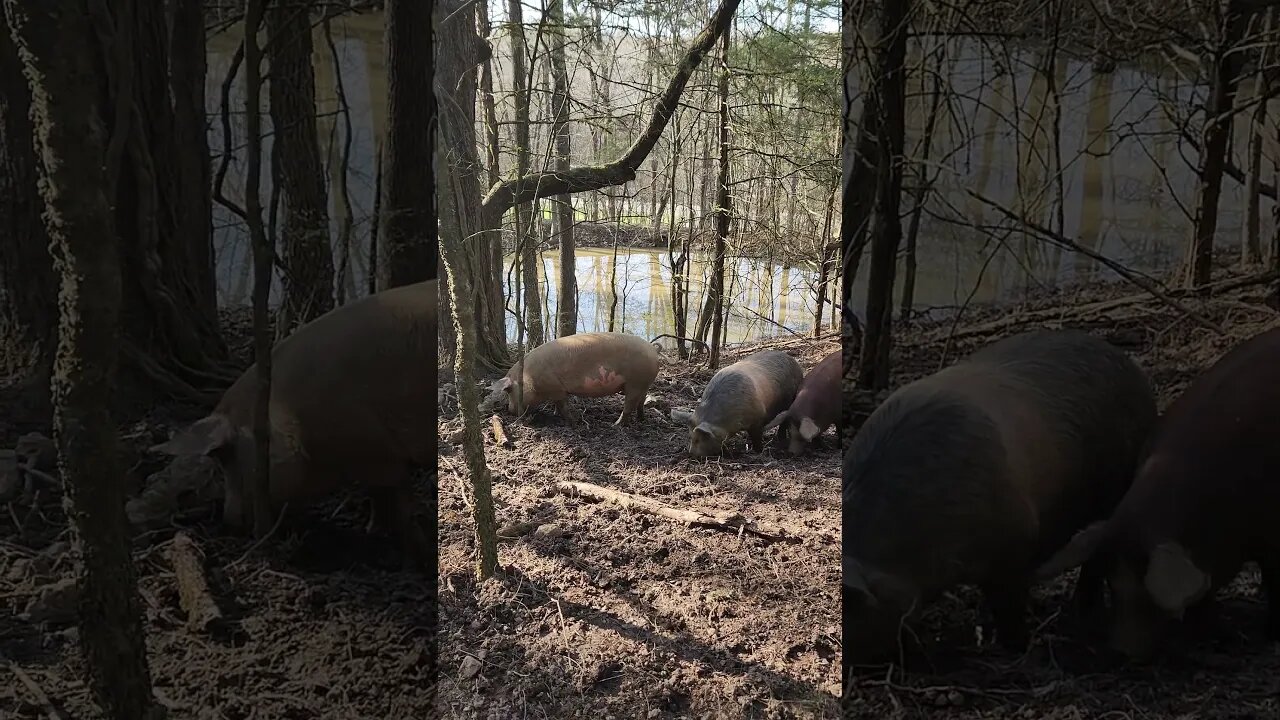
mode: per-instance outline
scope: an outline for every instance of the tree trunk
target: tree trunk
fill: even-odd
[[[816,283],[816,306],[814,316],[813,338],[820,337],[823,329],[823,309],[830,277],[835,276],[834,265],[839,248],[838,242],[829,242],[835,202],[839,190],[838,185],[829,195],[822,229],[820,237],[824,245],[820,260],[819,271],[819,276]]]
[[[530,96],[531,74],[528,68],[528,49],[524,31],[521,0],[508,0],[508,12],[514,93],[514,125],[517,178],[529,175],[531,163],[530,113]],[[519,276],[522,286],[524,311],[523,322],[529,348],[541,344],[543,333],[538,282],[539,249],[535,240],[534,223],[541,223],[541,217],[534,217],[531,203],[538,197],[531,197],[515,204],[515,251],[519,266]]]
[[[917,166],[917,177],[912,199],[912,211],[907,232],[903,288],[901,298],[900,317],[906,319],[914,308],[914,295],[917,265],[917,243],[920,225],[931,182],[929,167],[933,135],[942,96],[941,80],[944,62],[940,61],[934,71],[932,91],[930,97],[930,108],[921,142],[922,146],[921,159]]]
[[[284,208],[280,243],[285,267],[283,300],[275,325],[277,337],[281,339],[298,326],[332,309],[334,304],[334,265],[330,237],[327,192],[316,124],[315,77],[312,62],[313,45],[309,12],[292,5],[273,3],[266,17],[269,42],[266,48],[270,69],[270,115],[274,138],[271,157],[275,167],[274,176],[279,178]]]
[[[172,31],[163,7],[128,1],[110,4],[107,10],[117,39],[89,78],[99,83],[102,119],[117,142],[109,148],[109,200],[120,236],[132,239],[119,245],[124,291],[120,316],[120,362],[114,399],[125,412],[148,409],[166,398],[211,403],[238,373],[229,366],[216,315],[210,241],[209,184],[198,177],[208,155],[203,112],[203,27],[200,12],[192,12],[187,0],[175,0]],[[0,297],[5,316],[20,316],[14,306],[43,294],[39,287],[52,273],[52,260],[41,234],[20,234],[12,238],[12,246],[3,252],[22,258],[21,276],[13,279],[23,289]],[[6,94],[7,116],[24,111],[25,97]],[[44,397],[34,404],[48,408],[48,387],[33,386]],[[21,148],[26,140],[13,136],[4,138],[7,146]],[[51,303],[42,308],[52,328]],[[193,82],[201,102],[193,108]],[[178,38],[170,56],[168,40]],[[20,131],[23,127],[11,125],[5,133]]]
[[[432,160],[436,122],[436,101],[428,86],[433,72],[432,46],[421,39],[429,34],[432,4],[418,0],[389,0],[386,11],[387,23],[388,121],[387,160],[379,266],[379,289],[385,289],[437,278],[438,234],[434,192],[429,192],[435,181]]]
[[[85,79],[97,79],[102,37],[91,21],[92,11],[80,0],[50,0],[40,3],[5,0],[6,17],[31,87],[34,134],[39,155],[45,224],[60,279],[58,345],[53,371],[54,433],[70,518],[82,559],[78,577],[80,636],[93,696],[108,718],[159,718],[163,714],[153,699],[135,567],[131,558],[129,525],[124,511],[125,473],[119,457],[115,425],[109,411],[118,361],[118,337],[122,292],[122,272],[115,221],[107,192],[120,161],[111,149],[122,133],[118,125],[109,136],[101,118],[98,87]]]
[[[33,133],[29,116],[30,93],[7,23],[0,23],[0,339],[0,378],[23,382],[22,398],[5,399],[23,405],[15,420],[21,423],[36,423],[50,415],[49,378],[56,342],[56,281],[48,252],[48,241],[41,216],[42,204],[37,185],[37,160],[33,146]]]
[[[687,321],[685,303],[687,296],[685,274],[688,261],[687,246],[683,247],[681,252],[678,256],[675,249],[682,243],[677,234],[676,209],[676,186],[678,174],[678,161],[681,149],[680,116],[676,115],[675,121],[669,182],[672,201],[672,212],[668,227],[667,250],[669,265],[671,273],[671,303],[673,323],[673,333],[676,337],[677,352],[680,358],[687,359],[688,355],[685,338],[687,334]]]
[[[1239,9],[1239,0],[1228,0],[1221,23],[1222,39],[1214,50],[1213,75],[1209,98],[1205,108],[1205,125],[1198,177],[1196,211],[1187,265],[1187,286],[1198,287],[1210,282],[1213,260],[1213,243],[1217,228],[1219,199],[1234,115],[1232,113],[1241,63],[1242,53],[1233,51],[1243,36],[1249,18]]]
[[[474,494],[474,512],[479,560],[476,574],[482,579],[492,576],[497,568],[497,541],[491,477],[485,459],[478,408],[479,396],[476,387],[476,358],[474,289],[467,282],[476,275],[469,265],[475,256],[464,249],[465,238],[478,237],[485,224],[479,215],[480,191],[474,117],[475,86],[473,77],[475,44],[482,41],[469,30],[474,27],[474,11],[465,9],[462,0],[439,0],[436,11],[450,19],[447,24],[437,19],[438,56],[441,62],[436,75],[437,91],[442,97],[471,98],[469,106],[454,102],[441,103],[440,131],[444,156],[435,164],[441,201],[441,247],[452,301],[454,329],[458,341],[455,364],[455,380],[463,423],[463,446]]]
[[[731,209],[732,198],[729,190],[730,174],[729,144],[730,140],[729,113],[729,51],[731,31],[727,29],[721,36],[721,71],[719,81],[719,167],[716,206],[716,233],[710,293],[713,297],[712,304],[712,325],[709,355],[709,366],[712,370],[718,367],[721,339],[724,322],[724,285],[726,245],[730,231]]]
[[[901,239],[900,200],[903,169],[905,94],[905,65],[907,34],[906,19],[909,15],[908,1],[887,4],[881,11],[880,45],[878,49],[876,102],[868,96],[867,103],[880,109],[877,130],[880,160],[877,199],[868,280],[865,329],[858,384],[863,389],[879,390],[887,387],[889,378],[889,360],[892,338],[893,291],[899,243]]]
[[[570,170],[571,134],[568,118],[570,95],[565,45],[568,30],[564,22],[563,0],[549,0],[547,7],[551,37],[551,66],[554,80],[552,133],[555,139],[555,168],[562,173]],[[554,213],[559,236],[560,274],[557,305],[557,336],[562,337],[574,334],[577,326],[577,295],[575,246],[573,227],[575,220],[571,195],[563,193],[554,197]]]
[[[1253,112],[1249,134],[1248,154],[1249,160],[1245,191],[1246,195],[1245,226],[1242,241],[1242,263],[1255,266],[1262,262],[1262,246],[1260,232],[1261,179],[1263,158],[1262,149],[1269,103],[1267,97],[1271,87],[1271,79],[1266,69],[1275,59],[1275,45],[1272,41],[1259,51],[1259,68],[1256,74],[1255,99],[1257,104]],[[1262,20],[1261,31],[1268,36],[1274,27],[1276,8],[1270,8]]]

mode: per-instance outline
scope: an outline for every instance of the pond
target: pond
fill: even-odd
[[[952,39],[949,64],[950,91],[938,121],[932,152],[936,191],[921,218],[915,305],[919,310],[1015,300],[1030,289],[1111,275],[1094,261],[1022,232],[993,229],[1002,218],[969,194],[970,190],[1006,207],[1023,210],[1053,228],[1061,217],[1065,235],[1134,269],[1147,272],[1167,271],[1182,259],[1190,227],[1197,153],[1177,138],[1178,123],[1165,110],[1166,105],[1187,108],[1205,92],[1174,76],[1123,67],[1110,74],[1095,73],[1087,60],[1061,58],[1054,77],[1061,103],[1060,146],[1055,153],[1051,139],[1052,105],[1043,76],[1036,71],[1041,53],[1024,49],[1002,50],[984,42]],[[342,283],[347,298],[365,294],[377,153],[386,129],[384,16],[370,12],[333,21],[337,71],[322,29],[315,28],[315,49],[320,136],[330,184],[332,234],[336,247],[341,208],[335,197],[343,128],[337,114],[339,77],[351,110],[352,144],[347,177],[353,208],[353,246],[335,249],[335,265],[348,268]],[[728,334],[730,342],[791,332],[809,334],[813,325],[813,268],[766,267],[762,262],[737,259],[728,277],[734,293]],[[670,331],[669,269],[662,250],[620,249],[614,326],[650,336]],[[220,303],[234,306],[250,301],[251,261],[245,229],[230,213],[215,205],[215,235]],[[610,288],[612,249],[579,249],[580,329],[606,328],[615,294]],[[223,144],[219,113],[221,84],[241,34],[237,25],[210,38],[207,98],[215,170]],[[1217,246],[1239,245],[1245,195],[1239,182],[1224,180]],[[928,99],[918,71],[909,79],[908,146],[915,150],[928,113]],[[243,145],[240,82],[231,87],[233,146]],[[1235,118],[1234,162],[1243,168],[1248,126],[1247,112]],[[242,164],[231,163],[223,192],[239,202],[243,196]],[[555,253],[544,254],[544,281],[554,310],[557,265]],[[853,293],[860,306],[865,296],[865,260]],[[1272,231],[1269,200],[1262,211],[1263,238]],[[1251,80],[1240,89],[1241,103],[1254,96]],[[692,307],[698,308],[702,283],[695,280]],[[263,199],[270,197],[270,176],[263,172]],[[1273,157],[1273,128],[1263,151]],[[706,263],[696,259],[695,277]]]
[[[647,248],[617,248],[616,270],[613,248],[577,248],[575,255],[579,302],[577,330],[582,332],[615,330],[652,338],[658,335],[675,333],[671,293],[671,273],[666,250]],[[725,293],[730,308],[724,337],[729,344],[782,335],[811,335],[815,322],[817,272],[811,268],[786,267],[751,258],[727,257]],[[691,253],[690,280],[687,337],[692,333],[709,286],[711,259],[710,253]],[[560,279],[559,251],[548,251],[541,255],[540,282],[544,296],[543,317],[555,317]],[[504,286],[508,297],[507,308],[512,311],[513,255],[504,258]],[[513,314],[508,314],[507,336],[515,341],[517,328]],[[832,324],[830,298],[824,305],[824,327]]]

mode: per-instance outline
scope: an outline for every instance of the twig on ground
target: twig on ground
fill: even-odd
[[[501,421],[497,413],[490,416],[490,422],[494,438],[498,445],[509,448],[513,447],[514,443],[506,434]]]
[[[758,522],[732,511],[715,512],[696,510],[680,509],[654,499],[610,489],[589,483],[572,481],[559,481],[556,486],[560,491],[570,496],[581,495],[690,525],[702,525],[735,532],[745,532],[773,541],[801,542],[806,539],[835,544],[841,542],[837,532],[813,532]]]
[[[71,720],[71,715],[53,702],[26,672],[13,661],[9,661],[9,668],[18,679],[36,699],[37,704],[41,706],[43,712],[50,717],[59,720]]]

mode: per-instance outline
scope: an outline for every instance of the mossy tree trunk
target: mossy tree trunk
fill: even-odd
[[[79,570],[81,639],[93,696],[108,718],[144,719],[163,716],[152,695],[136,573],[130,552],[129,525],[124,511],[125,473],[119,457],[115,425],[109,411],[117,366],[122,293],[120,242],[108,192],[121,169],[119,152],[126,130],[120,125],[107,129],[97,87],[85,78],[98,78],[102,37],[85,0],[48,0],[38,3],[5,0],[5,14],[31,90],[34,139],[39,159],[45,223],[60,284],[58,342],[53,371],[54,432],[70,518],[82,560]]]

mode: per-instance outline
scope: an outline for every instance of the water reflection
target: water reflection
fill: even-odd
[[[615,266],[613,248],[577,248],[575,270],[579,291],[578,332],[611,330],[625,332],[652,338],[660,334],[674,334],[670,267],[665,250],[642,248],[618,248]],[[809,268],[786,268],[753,258],[726,258],[726,296],[731,304],[725,335],[729,343],[793,334],[809,335],[814,327],[816,270]],[[694,253],[691,257],[688,326],[690,336],[706,297],[711,267],[709,254]],[[541,254],[540,287],[544,297],[544,309],[552,318],[558,310],[557,294],[560,283],[559,252],[549,251]],[[504,258],[504,284],[510,309],[514,309],[512,255]],[[518,333],[515,318],[508,312],[507,334],[514,341]],[[830,325],[830,304],[824,303],[824,325]]]

